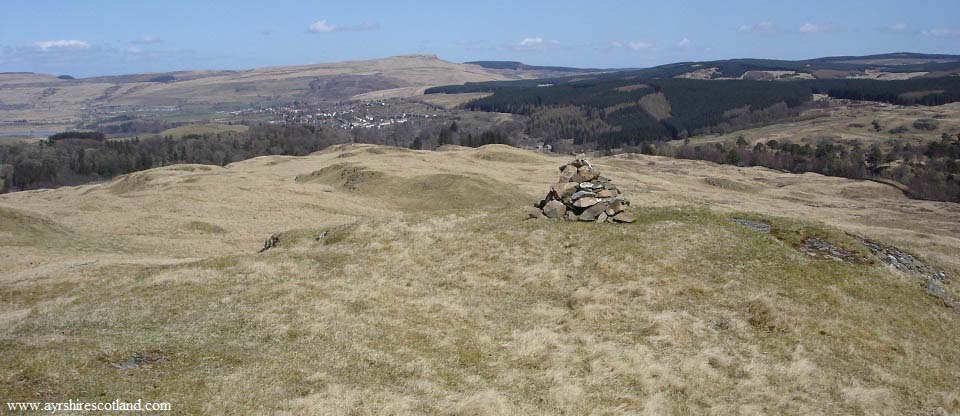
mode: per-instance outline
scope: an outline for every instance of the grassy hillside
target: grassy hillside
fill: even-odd
[[[51,400],[116,398],[171,402],[179,413],[344,414],[811,414],[960,413],[960,355],[955,346],[960,314],[924,290],[916,276],[888,267],[858,240],[861,236],[899,247],[948,272],[947,293],[959,295],[953,279],[960,270],[960,211],[956,205],[910,200],[880,184],[635,155],[594,159],[594,163],[631,198],[637,223],[622,225],[526,220],[529,205],[555,180],[562,159],[500,146],[430,152],[362,145],[336,147],[305,157],[262,157],[221,167],[179,165],[127,175],[110,183],[0,196],[1,244],[0,354],[0,395],[6,399]],[[807,253],[811,236],[851,252],[843,262]],[[743,227],[731,219],[759,220],[771,226],[770,234]],[[256,254],[271,233],[279,237],[279,246]],[[112,249],[119,240],[128,251]],[[53,243],[81,240],[85,245]]]
[[[103,118],[115,115],[117,110],[136,111],[159,111],[164,115],[208,113],[224,109],[230,110],[260,104],[290,103],[296,101],[345,100],[355,96],[389,90],[391,98],[420,95],[425,87],[473,82],[515,79],[536,76],[539,72],[525,71],[503,74],[475,65],[446,62],[432,55],[409,55],[374,60],[263,68],[240,71],[182,71],[166,73],[128,75],[69,80],[38,74],[0,74],[0,127],[14,131],[60,131],[90,117],[90,112],[102,112]],[[207,119],[220,117],[211,113]]]
[[[943,134],[953,136],[960,131],[960,103],[929,107],[912,107],[886,106],[881,104],[865,102],[857,102],[845,103],[835,102],[829,107],[805,111],[797,121],[775,124],[732,132],[726,134],[695,137],[691,139],[692,143],[701,144],[723,142],[732,144],[740,137],[744,137],[751,146],[758,142],[773,140],[815,145],[823,140],[841,144],[846,143],[860,142],[867,146],[878,142],[887,150],[897,141],[908,142],[916,146],[921,146],[931,141],[940,140]],[[913,125],[919,120],[935,120],[935,127],[928,129],[918,129]],[[681,140],[672,142],[679,145]]]
[[[165,130],[157,135],[164,137],[169,136],[177,138],[189,135],[205,135],[221,133],[242,133],[247,131],[250,127],[243,125],[231,125],[216,123],[207,123],[203,124],[194,124],[182,126]]]

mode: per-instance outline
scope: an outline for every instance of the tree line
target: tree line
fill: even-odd
[[[45,141],[28,144],[0,145],[0,191],[5,192],[77,184],[106,179],[126,173],[177,163],[190,163],[222,165],[262,155],[305,155],[325,148],[333,144],[349,141],[345,134],[332,129],[322,129],[311,126],[292,125],[288,126],[260,126],[252,128],[249,134],[227,134],[189,135],[181,138],[167,137],[136,138],[123,140],[104,140],[101,133],[87,132],[68,132],[55,135]]]
[[[463,130],[455,121],[449,124],[414,127],[405,123],[390,129],[359,129],[348,131],[301,124],[255,126],[243,133],[196,134],[179,137],[157,137],[108,140],[100,132],[68,132],[55,134],[45,141],[34,143],[0,144],[0,193],[15,191],[73,185],[108,179],[122,174],[179,163],[223,165],[263,155],[280,155],[301,156],[322,150],[332,145],[347,143],[366,143],[399,146],[420,149],[433,149],[446,143],[474,147],[496,143],[512,145],[517,134],[516,129],[492,128]]]
[[[909,189],[911,197],[930,200],[960,202],[960,135],[954,137],[944,134],[939,141],[934,141],[921,145],[900,141],[885,149],[877,143],[866,146],[857,142],[849,146],[825,140],[813,145],[774,140],[760,141],[751,145],[741,136],[736,143],[692,144],[688,140],[682,145],[677,146],[666,143],[645,143],[635,150],[641,153],[743,166],[760,166],[792,173],[811,172],[854,179],[888,179],[901,183]]]

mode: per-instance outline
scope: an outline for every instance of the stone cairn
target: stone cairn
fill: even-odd
[[[581,156],[560,167],[560,174],[558,183],[551,185],[550,190],[544,199],[535,204],[544,216],[553,219],[565,219],[571,221],[593,221],[597,223],[608,222],[630,223],[635,221],[634,216],[625,211],[631,202],[624,198],[617,187],[611,183],[610,179],[600,175],[599,171]]]

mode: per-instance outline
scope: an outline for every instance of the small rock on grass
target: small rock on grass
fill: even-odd
[[[624,211],[617,214],[613,217],[614,222],[627,223],[631,223],[635,221],[636,219],[633,215],[629,213]]]
[[[770,233],[772,229],[772,225],[761,222],[743,219],[737,218],[733,218],[731,221],[738,224],[756,231],[764,233]]]
[[[280,239],[279,234],[273,234],[265,241],[262,249],[257,253],[262,253],[270,249],[277,247],[280,243]]]
[[[525,219],[538,219],[543,218],[543,214],[540,209],[534,208],[532,208],[527,211],[527,218]]]

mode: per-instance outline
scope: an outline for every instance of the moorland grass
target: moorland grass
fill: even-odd
[[[960,315],[941,306],[915,286],[877,265],[812,258],[794,249],[794,235],[816,235],[838,244],[848,244],[844,233],[827,226],[775,217],[753,217],[773,224],[774,232],[765,235],[729,222],[730,215],[695,207],[635,208],[639,222],[623,225],[524,220],[523,212],[458,211],[441,214],[418,213],[364,220],[342,227],[293,230],[281,235],[282,245],[260,254],[228,256],[162,267],[106,266],[93,272],[99,277],[82,285],[59,287],[58,302],[36,300],[18,305],[30,315],[0,331],[0,395],[6,399],[102,401],[119,397],[171,402],[182,413],[375,414],[699,414],[770,413],[901,414],[929,409],[960,412],[956,383],[960,359],[954,334]],[[126,371],[114,365],[140,353],[163,359]]]

